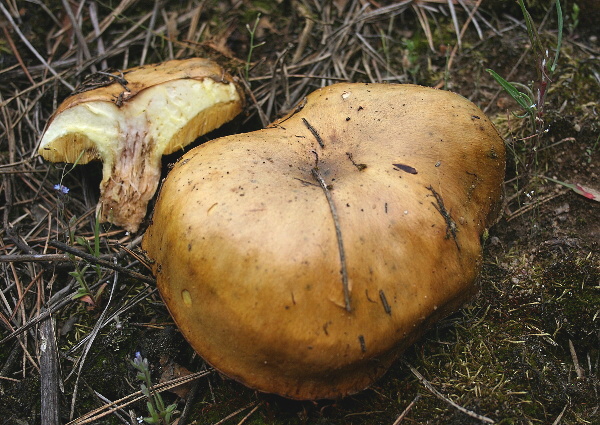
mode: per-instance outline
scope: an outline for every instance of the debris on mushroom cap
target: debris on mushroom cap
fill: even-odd
[[[384,374],[392,362],[436,321],[456,310],[474,293],[482,256],[481,237],[499,213],[505,164],[504,142],[486,116],[468,100],[452,93],[411,85],[375,84],[336,84],[313,92],[294,112],[261,131],[215,139],[190,151],[179,160],[165,180],[142,245],[152,260],[159,291],[182,333],[199,354],[221,372],[253,388],[297,399],[337,398],[360,391]]]
[[[243,94],[232,78],[217,64],[207,59],[193,58],[134,68],[118,73],[99,73],[99,81],[89,80],[73,95],[64,101],[49,120],[38,151],[41,156],[50,161],[84,164],[92,160],[103,160],[103,174],[99,204],[100,218],[133,232],[137,230],[146,213],[147,204],[156,191],[160,177],[161,157],[184,147],[200,136],[219,127],[242,111]]]

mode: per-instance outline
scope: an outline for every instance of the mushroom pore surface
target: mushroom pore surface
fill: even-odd
[[[143,246],[151,259],[161,295],[184,336],[202,357],[226,375],[256,389],[297,399],[337,398],[365,389],[385,372],[396,357],[436,321],[456,310],[474,293],[481,262],[481,235],[495,220],[499,210],[505,161],[504,143],[486,116],[472,103],[456,94],[412,85],[372,84],[337,84],[313,92],[297,110],[263,130],[213,140],[190,151],[175,166],[164,182]]]

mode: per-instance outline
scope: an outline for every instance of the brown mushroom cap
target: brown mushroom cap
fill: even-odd
[[[297,399],[338,398],[366,388],[385,372],[396,357],[436,321],[456,310],[474,293],[482,254],[480,238],[498,215],[505,164],[504,142],[484,114],[473,104],[457,94],[412,85],[338,84],[312,92],[302,107],[263,130],[213,140],[190,151],[176,164],[164,183],[143,246],[154,263],[154,270],[163,299],[185,337],[199,354],[221,372],[253,388]]]
[[[230,76],[217,64],[207,59],[193,58],[133,68],[118,74],[109,74],[108,84],[76,93],[65,100],[50,118],[39,148],[39,155],[50,161],[83,164],[93,160],[103,160],[103,175],[99,205],[102,221],[108,221],[135,232],[146,213],[147,203],[155,193],[160,176],[160,162],[162,155],[181,149],[198,137],[217,128],[237,115],[242,109],[243,95]]]

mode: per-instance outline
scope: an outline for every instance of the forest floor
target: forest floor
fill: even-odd
[[[600,424],[600,207],[596,190],[600,190],[600,55],[597,25],[599,12],[593,1],[563,4],[564,24],[559,58],[550,80],[545,100],[535,125],[485,69],[491,68],[524,92],[539,89],[540,67],[536,46],[531,44],[521,9],[513,1],[464,1],[468,13],[457,1],[451,9],[447,1],[381,2],[364,0],[300,1],[187,0],[178,2],[100,1],[7,1],[0,4],[0,216],[0,424],[39,424],[42,406],[57,409],[61,423],[134,423],[148,413],[132,362],[137,352],[147,359],[154,383],[167,382],[189,372],[206,372],[176,392],[163,391],[164,402],[177,404],[173,418],[183,424],[581,424]],[[76,166],[46,163],[36,154],[42,132],[54,108],[90,73],[109,68],[115,69],[201,55],[217,61],[243,82],[249,102],[240,117],[195,144],[226,134],[254,130],[283,115],[314,89],[338,81],[412,83],[454,91],[473,101],[491,118],[506,142],[508,157],[503,214],[486,239],[479,294],[464,308],[436,325],[369,389],[341,400],[293,401],[253,391],[211,369],[195,354],[177,330],[152,282],[152,276],[136,256],[144,227],[134,234],[104,224],[96,233],[94,216],[102,170],[98,164]],[[527,1],[542,47],[554,61],[559,29],[554,2]],[[50,244],[55,240],[83,249],[99,240],[99,255],[148,278],[144,281],[67,255]],[[76,298],[83,288],[77,277],[88,286],[89,296]],[[175,162],[179,153],[166,157],[164,165]]]

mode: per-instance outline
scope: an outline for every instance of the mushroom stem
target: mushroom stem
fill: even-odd
[[[154,152],[152,136],[141,127],[139,129],[122,133],[125,139],[116,153],[114,160],[104,162],[103,179],[100,186],[101,194],[98,205],[101,221],[107,221],[131,231],[138,229],[130,223],[141,223],[146,213],[146,207],[156,190],[160,179],[160,161],[161,155]]]

